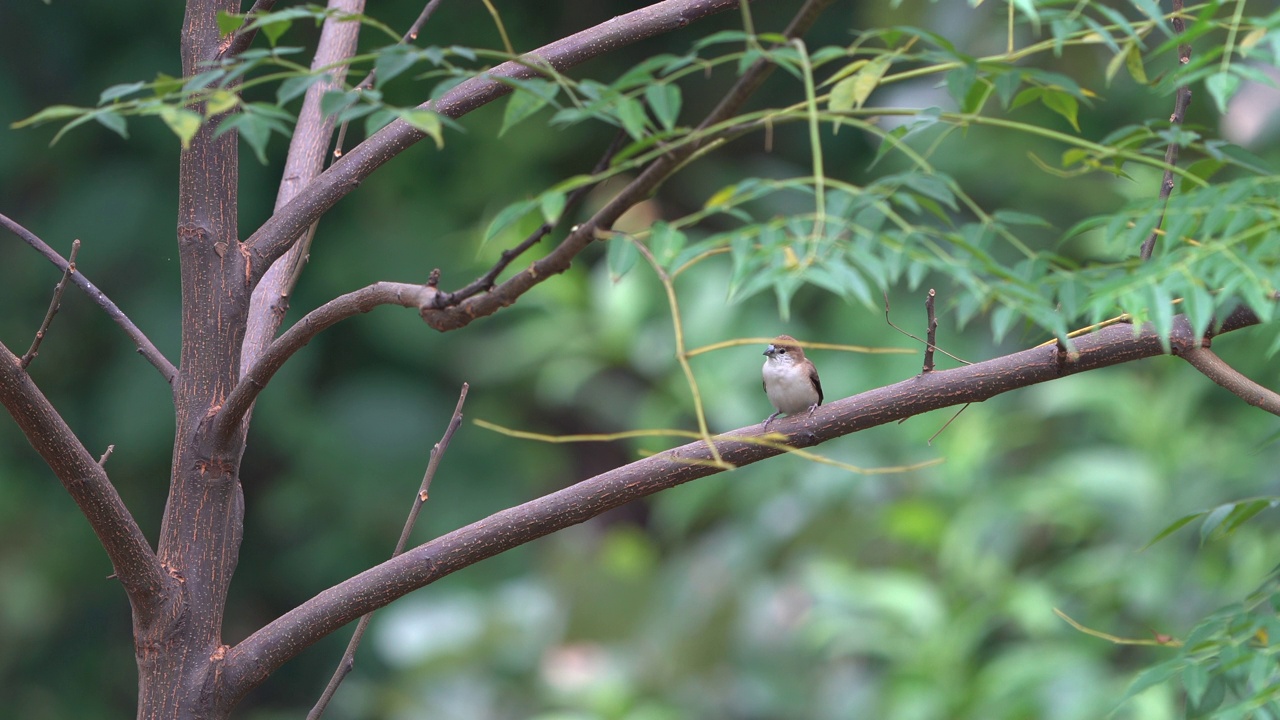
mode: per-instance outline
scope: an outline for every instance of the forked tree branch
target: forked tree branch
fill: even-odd
[[[134,343],[137,351],[153,365],[171,386],[178,370],[154,345],[145,335],[107,296],[85,277],[84,273],[78,270],[71,274],[72,282],[89,296],[130,338]],[[48,245],[26,228],[4,215],[0,213],[0,225],[21,239],[40,253],[53,264],[65,273],[71,265]]]
[[[597,232],[606,231],[628,210],[651,195],[670,175],[716,136],[709,134],[677,147],[656,159],[591,218],[578,226],[551,252],[489,292],[479,295],[452,307],[444,308],[423,316],[430,326],[442,332],[461,328],[478,318],[489,315],[513,303],[524,293],[547,278],[568,269],[573,259],[595,239]],[[761,58],[749,67],[721,101],[697,127],[703,130],[721,123],[736,114],[772,72],[774,64]],[[795,38],[804,34],[833,0],[808,0],[784,32],[786,38]]]
[[[418,106],[454,119],[512,92],[512,86],[500,79],[537,77],[540,73],[536,66],[549,66],[559,71],[615,50],[625,45],[679,29],[698,19],[739,6],[740,0],[666,0],[614,18],[589,29],[552,43],[459,84],[436,101]],[[252,253],[254,281],[300,237],[306,228],[383,164],[426,136],[423,132],[397,119],[355,147],[305,187],[293,201],[278,211],[244,242]]]
[[[442,309],[456,305],[476,295],[493,290],[497,277],[517,258],[552,232],[556,225],[550,222],[544,222],[520,243],[503,251],[498,261],[480,277],[456,291],[439,293],[435,301],[435,309]],[[592,170],[592,176],[605,171],[616,153],[621,150],[628,135],[623,131],[619,131],[610,145]],[[578,187],[567,196],[560,216],[561,220],[570,215],[597,184],[593,183]]]
[[[215,420],[214,433],[221,440],[231,439],[242,419],[267,383],[289,358],[322,331],[344,319],[367,312],[381,305],[396,305],[418,309],[424,315],[433,305],[438,291],[431,286],[389,282],[378,282],[334,299],[309,313],[273,342],[251,367],[245,372],[225,401]]]
[[[1181,357],[1211,380],[1239,397],[1249,404],[1275,415],[1280,415],[1280,394],[1258,384],[1235,369],[1206,347],[1195,346],[1178,354]]]
[[[721,472],[705,442],[698,441],[640,460],[515,507],[500,512],[428,542],[326,590],[272,622],[228,651],[222,671],[229,702],[234,702],[309,645],[360,616],[447,575],[492,556],[596,516],[615,507],[692,480]],[[813,413],[777,421],[773,431],[787,434],[787,445],[802,448],[936,409],[985,400],[1013,390],[1067,376],[1163,354],[1161,337],[1148,324],[1136,334],[1131,326],[1118,324],[1074,340],[1076,352],[1065,362],[1056,346],[1050,344],[956,369],[938,370],[824,405]],[[721,458],[738,467],[781,454],[786,450],[760,441],[764,427],[755,424],[713,438]],[[1185,316],[1175,316],[1169,341],[1176,352],[1185,352],[1201,343]],[[1229,316],[1219,333],[1258,323],[1255,314],[1242,308]]]
[[[14,419],[30,443],[53,471],[86,518],[106,551],[134,610],[136,626],[145,627],[158,618],[174,581],[163,571],[155,553],[110,481],[104,469],[89,453],[30,377],[19,365],[20,361],[6,346],[0,343],[0,402]]]
[[[322,99],[326,92],[342,87],[348,68],[340,63],[355,54],[361,23],[341,20],[335,14],[325,20],[311,65],[312,69],[329,68],[327,78],[310,86],[306,91],[290,143],[274,208],[277,212],[297,196],[325,167],[336,118],[323,112]],[[273,264],[254,288],[242,351],[240,370],[242,375],[259,358],[279,329],[289,306],[289,301],[301,271],[307,260],[317,223],[312,223],[286,253]],[[347,14],[364,12],[364,0],[329,0],[328,9]]]

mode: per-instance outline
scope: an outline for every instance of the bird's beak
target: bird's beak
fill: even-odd
[[[771,357],[775,354],[776,350],[774,345],[770,344],[764,352],[763,355]]]

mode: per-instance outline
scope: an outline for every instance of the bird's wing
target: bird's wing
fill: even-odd
[[[818,394],[818,404],[820,405],[823,400],[823,392],[819,378],[815,366],[810,369],[809,377]]]

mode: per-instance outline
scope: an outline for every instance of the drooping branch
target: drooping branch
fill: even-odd
[[[1177,354],[1211,380],[1239,397],[1249,404],[1275,415],[1280,415],[1280,394],[1258,384],[1235,369],[1206,347],[1196,346]]]
[[[424,315],[433,304],[438,291],[431,286],[391,282],[378,282],[334,299],[309,313],[273,342],[248,371],[246,371],[227,398],[215,421],[214,434],[222,440],[231,437],[255,399],[271,378],[289,358],[322,331],[344,319],[367,312],[381,305],[396,305],[418,309]]]
[[[302,650],[343,625],[410,592],[479,561],[596,516],[615,507],[698,478],[721,472],[705,442],[698,441],[637,461],[524,504],[497,513],[424,544],[326,590],[254,633],[228,652],[222,674],[232,703]],[[1163,354],[1161,337],[1148,325],[1136,334],[1129,325],[1111,326],[1075,340],[1075,353],[1064,363],[1053,343],[957,369],[938,370],[824,405],[813,413],[777,421],[772,430],[788,435],[788,445],[801,448],[936,409],[989,399],[1013,390],[1075,374]],[[783,453],[785,449],[758,441],[764,429],[758,424],[713,437],[721,459],[740,467]],[[1176,352],[1184,352],[1199,344],[1185,315],[1174,317],[1170,342]],[[1219,333],[1258,323],[1257,316],[1243,308],[1230,315]]]
[[[136,623],[145,627],[160,615],[170,585],[174,582],[162,569],[156,555],[115,489],[102,466],[94,459],[28,375],[19,365],[20,361],[8,348],[0,343],[0,402],[14,419],[30,443],[53,471],[86,518],[106,551],[134,610]]]
[[[177,371],[173,364],[163,355],[145,335],[107,296],[85,277],[84,273],[78,270],[71,274],[71,281],[84,292],[125,332],[134,343],[137,351],[157,369],[168,383],[172,384]],[[21,225],[0,213],[0,225],[24,241],[65,273],[71,264],[34,234]]]
[[[523,79],[538,76],[537,66],[548,66],[560,71],[638,41],[676,30],[704,17],[739,6],[740,0],[666,0],[614,18],[589,29],[552,43],[459,84],[436,101],[425,103],[419,107],[452,118],[457,118],[510,93],[513,87],[503,79]],[[354,148],[304,188],[294,200],[278,211],[244,242],[253,254],[254,272],[257,277],[291,246],[307,227],[383,164],[426,136],[423,132],[397,119]]]

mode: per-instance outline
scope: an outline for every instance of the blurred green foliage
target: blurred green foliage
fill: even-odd
[[[329,717],[544,718],[1098,718],[1175,718],[1216,693],[1201,657],[1223,657],[1222,650],[1112,644],[1069,627],[1054,608],[1092,629],[1132,639],[1201,635],[1253,647],[1274,614],[1264,602],[1258,624],[1240,624],[1231,604],[1268,598],[1280,540],[1270,511],[1203,543],[1193,525],[1142,549],[1177,518],[1243,499],[1276,495],[1276,422],[1169,357],[1063,379],[969,407],[932,443],[949,410],[822,445],[822,454],[865,469],[946,460],[919,471],[862,475],[786,457],[694,482],[485,562],[415,593],[380,612]],[[333,327],[296,356],[259,399],[245,459],[246,532],[224,637],[231,644],[311,595],[386,558],[462,381],[472,384],[465,414],[510,427],[559,434],[696,426],[661,283],[642,261],[616,279],[603,248],[592,248],[571,268],[497,315],[445,336],[426,329],[412,312],[388,307]],[[614,130],[601,124],[549,125],[553,112],[522,97],[468,114],[439,151],[422,143],[382,169],[324,218],[290,318],[373,280],[422,281],[435,266],[451,289],[487,270],[510,238],[482,239],[500,210],[590,169]],[[0,423],[0,692],[15,718],[116,717],[130,713],[135,692],[127,605],[87,524],[11,422]],[[65,253],[74,237],[83,241],[79,265],[173,358],[180,343],[173,230],[178,142],[163,123],[131,122],[128,142],[91,124],[46,147],[56,129],[8,131],[0,145],[0,208]],[[107,470],[150,538],[158,534],[171,450],[171,408],[164,384],[101,313],[72,289],[31,372],[93,453],[116,445]],[[2,10],[0,104],[7,124],[59,103],[90,105],[104,88],[177,71],[179,7],[19,3]],[[1160,171],[1126,164],[1123,174],[1067,177],[1043,170],[1064,148],[1046,138],[976,125],[937,140],[928,161],[953,184],[922,187],[917,175],[884,185],[899,204],[904,185],[947,206],[961,187],[979,208],[1015,210],[1047,221],[1015,230],[1037,242],[1131,202],[1151,204]],[[784,332],[810,341],[914,348],[883,321],[875,279],[841,299],[819,277],[771,295],[740,292],[755,258],[715,256],[676,278],[687,347]],[[664,439],[563,446],[513,439],[465,424],[447,453],[416,536],[420,541],[665,447]],[[1128,50],[1095,43],[1036,56],[1036,72],[1060,74],[1100,98],[1041,88],[1018,118],[1090,139],[1169,116],[1169,87],[1138,85]],[[972,361],[1045,340],[1019,316],[963,325],[959,320],[993,309],[936,259],[889,273],[893,321],[919,335],[924,287],[939,288],[941,346]],[[802,123],[777,126],[767,144],[753,135],[692,165],[665,185],[649,211],[673,224],[748,177],[780,181],[812,173],[809,129]],[[1004,51],[1004,5],[836,2],[807,46],[848,45],[858,30],[908,24],[931,30],[973,57]],[[713,432],[760,421],[771,410],[759,387],[759,348],[739,347],[691,359]],[[0,238],[0,340],[20,353],[28,344],[59,274],[13,238]],[[339,632],[288,665],[244,703],[244,718],[298,717],[315,701],[347,639]],[[635,7],[633,2],[496,3],[519,50],[536,46]],[[919,356],[812,352],[829,398],[843,397],[917,374]],[[963,73],[888,86],[864,97],[854,68],[844,89],[853,105],[956,108],[981,83]],[[868,171],[882,145],[872,127],[821,135],[829,174],[867,185],[908,169],[892,153]],[[732,12],[592,62],[570,74],[609,83],[656,53],[684,54],[711,32],[742,28]],[[644,91],[661,126],[694,123],[733,80],[729,67],[684,78],[678,107],[667,92]],[[423,32],[424,43],[500,48],[496,32],[479,4],[445,3]],[[273,137],[259,166],[246,151],[241,178],[241,236],[269,216],[284,145]],[[1214,348],[1252,379],[1280,388],[1271,346],[1274,326],[1226,335]],[[1133,254],[1143,223],[1117,239],[1093,228],[1051,249],[1080,266]],[[763,222],[813,212],[814,195],[771,195],[750,209]],[[781,72],[765,87],[760,106],[796,102],[799,80]],[[1219,132],[1210,90],[1193,103],[1188,123],[1206,136]],[[752,10],[758,31],[779,29],[795,4],[770,2]],[[421,5],[391,1],[375,11],[390,28],[408,27]],[[734,228],[732,216],[711,215],[682,240],[706,242]],[[1251,147],[1262,161],[1275,161],[1274,127]],[[1144,668],[1164,679],[1119,703]],[[280,42],[310,46],[314,31],[300,22]],[[1153,78],[1174,71],[1169,50],[1144,69]],[[1238,698],[1249,680],[1214,672]],[[1034,20],[1052,37],[1052,2]],[[421,99],[388,84],[388,103]],[[1022,15],[1018,38],[1030,43],[1032,20]],[[1196,57],[1222,58],[1200,40]],[[1265,682],[1273,666],[1248,669]]]

